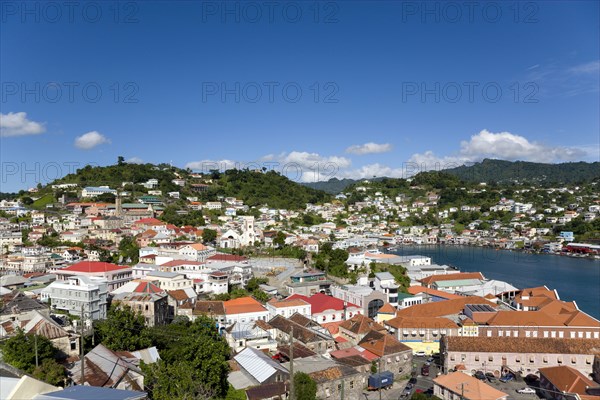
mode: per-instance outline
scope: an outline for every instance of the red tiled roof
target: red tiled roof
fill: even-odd
[[[440,275],[434,275],[424,278],[419,281],[425,285],[429,285],[434,282],[441,281],[447,281],[467,279],[478,279],[483,280],[484,278],[481,272],[464,272],[459,273],[455,273]]]
[[[311,310],[313,315],[321,313],[326,310],[344,311],[344,301],[340,299],[321,293],[317,293],[309,297],[304,296],[295,294],[287,298],[292,299],[298,298],[304,300],[310,304],[311,304]],[[352,307],[357,308],[361,308],[356,305],[351,303],[347,303],[346,306],[348,308]]]
[[[251,297],[242,297],[239,298],[223,302],[226,314],[230,315],[235,314],[239,314],[259,312],[263,312],[267,311],[261,303]]]
[[[121,266],[109,263],[104,262],[88,261],[83,261],[64,268],[60,271],[92,273],[103,272],[116,271],[125,269],[129,269],[131,267],[125,266]]]
[[[444,298],[449,300],[464,297],[459,295],[453,294],[438,290],[416,285],[417,286],[410,286],[407,290],[410,294],[415,295],[421,293],[425,293],[434,296]]]
[[[144,282],[140,282],[138,286],[133,290],[133,292],[138,293],[162,293],[165,291],[160,288],[152,283],[151,282],[143,281]]]

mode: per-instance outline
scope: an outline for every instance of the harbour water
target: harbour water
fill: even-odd
[[[432,258],[432,263],[451,265],[464,272],[481,271],[486,278],[499,280],[507,282],[518,288],[533,287],[545,285],[551,289],[556,289],[561,299],[567,301],[576,301],[580,309],[594,317],[600,319],[600,261],[594,260],[542,254],[530,254],[517,251],[495,250],[490,248],[466,246],[440,246],[400,246],[394,253],[400,255],[424,255]]]

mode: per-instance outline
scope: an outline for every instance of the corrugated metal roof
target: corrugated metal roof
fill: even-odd
[[[255,378],[258,382],[262,383],[265,381],[278,371],[288,374],[288,370],[275,361],[270,358],[259,350],[252,348],[247,348],[234,357],[234,358],[243,369]]]

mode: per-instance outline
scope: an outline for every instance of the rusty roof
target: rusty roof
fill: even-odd
[[[129,375],[130,371],[141,374],[141,370],[133,364],[113,351],[100,344],[84,356],[85,368],[85,372],[84,381],[91,386],[106,387],[115,387],[123,381],[129,381],[132,385],[131,390],[142,390],[134,379],[130,379]],[[81,384],[81,360],[70,371],[72,380],[77,384]]]
[[[372,330],[383,332],[385,331],[384,326],[374,321],[370,318],[361,314],[355,314],[352,318],[341,323],[339,327],[356,334],[365,334]]]
[[[412,351],[409,347],[397,340],[396,338],[389,334],[376,331],[371,331],[359,342],[359,346],[375,354],[380,357],[408,351]]]
[[[490,352],[499,353],[524,353],[575,354],[596,354],[600,349],[600,339],[577,339],[543,338],[503,337],[469,337],[447,336],[442,339],[445,343],[448,351],[461,352],[477,352],[486,353]]]

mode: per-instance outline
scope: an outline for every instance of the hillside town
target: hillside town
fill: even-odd
[[[512,282],[490,279],[479,271],[464,272],[452,265],[437,264],[436,257],[401,253],[404,246],[471,246],[526,253],[542,253],[594,260],[600,259],[599,225],[600,203],[596,182],[556,187],[468,183],[440,174],[421,174],[409,180],[362,180],[321,202],[306,203],[300,208],[276,208],[239,196],[219,195],[219,173],[176,172],[168,183],[156,177],[137,183],[123,181],[116,185],[89,186],[63,181],[30,189],[0,203],[0,399],[69,399],[74,398],[157,399],[183,398],[288,399],[311,389],[316,399],[514,399],[585,400],[600,399],[600,321],[573,301],[564,301],[552,286],[514,287]],[[199,381],[168,385],[186,375],[186,368],[196,371]],[[268,176],[264,171],[243,171],[255,180]],[[176,342],[190,342],[186,352]],[[169,361],[186,358],[184,366]]]

